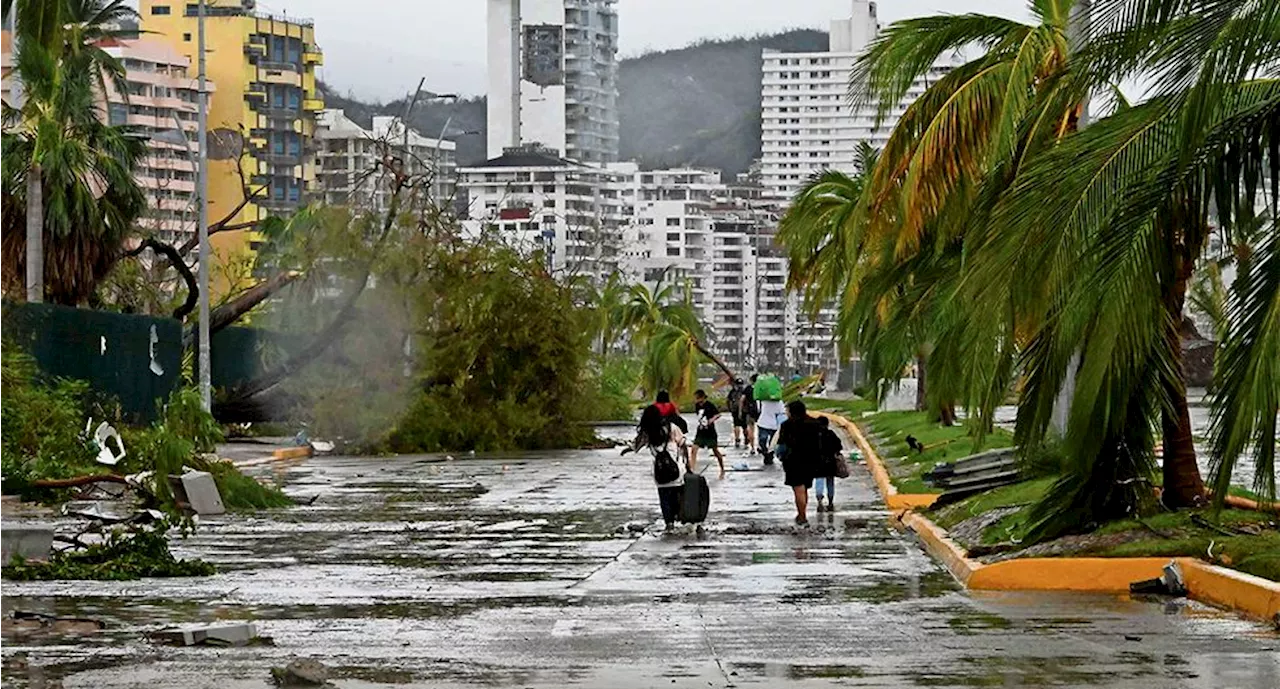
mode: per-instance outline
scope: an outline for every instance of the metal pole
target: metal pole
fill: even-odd
[[[210,302],[210,253],[208,229],[208,191],[207,102],[205,28],[206,0],[198,0],[197,16],[198,20],[198,170],[197,191],[199,195],[198,226],[199,257],[198,261],[199,281],[198,367],[199,371],[199,390],[203,408],[211,412]]]

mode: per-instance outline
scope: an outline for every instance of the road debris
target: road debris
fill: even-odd
[[[328,668],[318,661],[311,659],[295,659],[284,668],[272,668],[271,672],[273,680],[278,687],[302,687],[331,686],[328,682]]]
[[[235,623],[231,624],[211,625],[186,628],[164,629],[153,632],[149,635],[152,641],[169,645],[186,646],[206,645],[213,646],[246,646],[260,638],[253,623]]]

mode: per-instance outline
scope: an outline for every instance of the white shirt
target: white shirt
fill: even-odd
[[[773,430],[778,430],[782,421],[786,414],[785,407],[782,401],[778,400],[763,400],[758,402],[760,413],[760,417],[757,423],[762,428]]]

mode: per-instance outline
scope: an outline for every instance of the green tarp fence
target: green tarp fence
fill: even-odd
[[[135,419],[152,420],[157,416],[159,403],[170,395],[181,379],[182,331],[179,320],[82,309],[54,305],[5,302],[3,309],[3,332],[5,343],[16,345],[32,356],[45,375],[85,380],[93,391],[118,399],[124,414]]]

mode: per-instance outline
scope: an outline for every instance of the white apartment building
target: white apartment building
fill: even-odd
[[[367,130],[346,116],[342,110],[326,109],[321,112],[317,122],[317,141],[318,182],[326,204],[339,205],[380,213],[386,210],[390,199],[390,176],[380,165],[384,154],[394,155],[404,160],[404,169],[411,175],[421,175],[430,181],[430,202],[441,208],[452,208],[457,179],[456,142],[425,137],[411,128],[407,130],[398,116],[375,116]]]
[[[826,169],[854,172],[855,152],[861,142],[867,142],[877,149],[883,149],[899,115],[931,84],[946,74],[952,65],[944,59],[913,85],[904,100],[877,127],[875,106],[853,110],[848,103],[849,76],[858,56],[875,37],[879,29],[875,3],[867,0],[852,0],[853,14],[851,18],[831,22],[829,51],[819,53],[787,53],[765,50],[763,55],[762,108],[762,182],[770,196],[781,201],[788,201],[815,172]]]
[[[475,166],[458,169],[459,193],[465,200],[464,230],[473,237],[490,230],[525,250],[543,250],[550,270],[565,275],[588,275],[601,280],[617,269],[619,247],[624,219],[624,205],[620,173],[605,168],[586,165],[559,156],[553,151],[536,143],[506,149],[502,155]]]
[[[488,0],[488,158],[500,158],[505,149],[537,142],[555,151],[562,158],[598,165],[617,161],[618,154],[618,15],[615,0]]]

